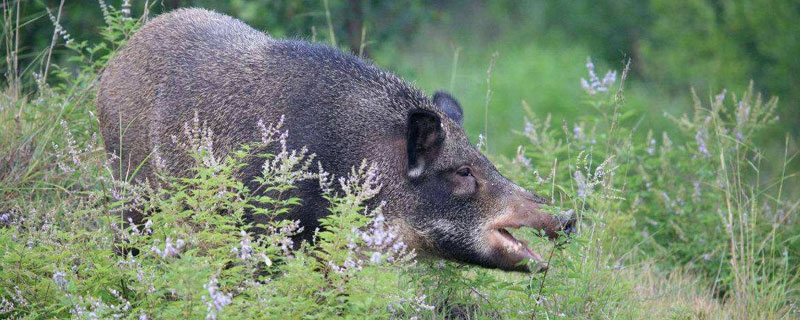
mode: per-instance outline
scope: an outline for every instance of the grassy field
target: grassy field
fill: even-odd
[[[454,93],[464,105],[467,133],[510,179],[552,200],[554,213],[573,211],[580,219],[578,234],[566,242],[554,243],[523,232],[514,235],[529,240],[551,263],[547,274],[508,273],[440,261],[423,260],[391,241],[375,241],[376,234],[393,238],[393,228],[383,223],[379,208],[366,208],[363,203],[381,187],[368,163],[340,181],[324,174],[303,155],[294,159],[288,152],[272,156],[274,166],[260,177],[263,188],[290,190],[299,179],[318,179],[332,205],[316,242],[294,251],[287,250],[297,226],[287,221],[261,226],[270,231],[257,237],[243,232],[243,213],[257,201],[265,204],[262,214],[276,215],[297,203],[296,199],[271,199],[252,195],[236,178],[236,169],[254,146],[232,154],[217,154],[205,147],[202,127],[191,127],[184,150],[197,159],[195,178],[160,177],[158,189],[113,179],[95,118],[94,92],[99,70],[143,21],[105,7],[100,42],[79,42],[59,27],[52,43],[69,52],[63,66],[49,62],[50,50],[37,54],[33,62],[10,70],[0,101],[0,319],[99,318],[153,319],[358,318],[713,319],[794,319],[800,316],[800,232],[796,140],[776,123],[777,99],[757,92],[745,78],[737,90],[673,94],[653,84],[629,79],[626,61],[616,65],[590,62],[590,47],[544,40],[522,41],[518,37],[498,38],[488,45],[473,43],[430,26],[403,51],[384,46],[371,51],[376,64],[394,71],[427,92],[443,88]],[[14,12],[6,10],[4,28],[7,67],[18,62]],[[130,206],[142,206],[152,213],[145,225],[133,228],[122,221],[121,211]],[[280,143],[282,129],[275,123],[265,131],[265,140]]]

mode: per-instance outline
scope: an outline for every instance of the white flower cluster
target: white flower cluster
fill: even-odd
[[[365,158],[357,170],[354,166],[346,177],[339,177],[338,181],[343,192],[348,206],[354,206],[374,197],[379,193],[382,186],[379,182],[378,168],[374,164],[368,165]],[[330,181],[326,182],[330,186]]]
[[[231,250],[240,260],[246,261],[250,259],[253,255],[254,249],[251,245],[251,239],[245,230],[241,230],[242,239],[240,242],[240,247],[235,247]]]
[[[52,277],[57,286],[60,290],[66,290],[67,288],[68,282],[66,278],[66,274],[63,272],[59,271],[56,269]]]
[[[58,21],[56,17],[53,15],[48,7],[46,7],[46,8],[49,18],[54,26],[55,30],[53,31],[57,34],[62,37],[62,38],[68,46],[69,45],[73,42],[71,37],[68,33]]]
[[[383,214],[379,213],[373,219],[365,231],[355,230],[356,234],[362,239],[367,247],[374,252],[370,255],[370,262],[373,264],[381,264],[384,260],[387,262],[393,262],[407,255],[408,251],[407,245],[403,242],[397,228],[386,223]]]
[[[421,312],[419,311],[426,310],[433,311],[435,308],[435,306],[427,304],[425,301],[427,297],[424,294],[410,299],[402,299],[395,303],[387,305],[388,311],[392,313],[397,313],[399,309],[405,306],[409,307],[416,312]],[[410,318],[413,319],[417,319],[416,315],[415,317]]]
[[[318,175],[308,170],[315,158],[315,154],[309,154],[306,146],[298,150],[291,150],[287,147],[288,131],[280,131],[284,123],[285,117],[281,116],[278,122],[274,124],[266,125],[263,120],[259,120],[257,125],[261,133],[260,147],[265,148],[277,141],[280,145],[280,151],[273,158],[265,160],[259,179],[262,185],[281,186],[295,185],[300,181],[317,178]]]
[[[65,173],[84,172],[88,170],[87,164],[81,160],[80,155],[83,154],[87,154],[93,150],[97,140],[96,135],[93,134],[85,148],[80,148],[70,130],[68,124],[65,120],[60,120],[60,126],[65,138],[65,145],[61,146],[53,142],[53,147],[56,159],[56,164],[61,171]]]
[[[603,79],[599,79],[596,74],[594,70],[594,65],[590,57],[587,57],[586,67],[588,71],[589,75],[589,79],[581,78],[581,84],[584,90],[591,95],[593,95],[599,92],[605,92],[609,91],[610,87],[615,83],[617,75],[617,70],[609,71],[604,75]]]
[[[232,295],[223,293],[219,291],[218,280],[214,278],[211,278],[208,284],[204,284],[202,287],[208,291],[208,295],[203,295],[201,298],[207,306],[207,313],[206,320],[213,320],[217,319],[217,313],[221,311],[225,306],[229,305],[232,301]]]
[[[94,297],[88,297],[78,296],[76,297],[69,293],[66,295],[72,303],[72,307],[70,311],[74,318],[89,319],[120,319],[125,314],[129,312],[132,307],[131,303],[126,299],[117,291],[113,289],[109,289],[110,294],[121,303],[117,304],[107,304],[102,299]]]
[[[13,290],[15,291],[7,290],[7,292],[10,296],[11,300],[7,300],[4,296],[0,302],[0,315],[8,315],[15,311],[15,310],[24,308],[28,306],[29,302],[25,299],[23,294],[19,286],[15,285]]]
[[[328,268],[338,274],[359,271],[367,264],[378,265],[385,263],[391,263],[407,259],[413,259],[414,255],[403,241],[397,227],[389,224],[382,212],[386,202],[381,202],[377,207],[371,210],[365,208],[363,214],[373,218],[364,228],[352,228],[351,237],[347,245],[348,255],[340,265],[333,261],[327,261]],[[347,176],[338,178],[339,185],[344,194],[337,198],[342,200],[341,205],[350,208],[358,208],[367,200],[372,198],[378,194],[382,186],[379,182],[380,178],[377,168],[374,164],[369,165],[365,159],[358,168],[353,167]],[[320,185],[325,194],[332,195],[333,178],[320,167]]]
[[[529,140],[533,146],[538,146],[552,142],[552,138],[548,134],[551,124],[552,117],[549,113],[543,121],[535,117],[532,120],[527,117],[524,118],[525,125],[523,133]]]
[[[599,165],[592,171],[589,167],[589,154],[581,152],[578,156],[578,159],[583,161],[583,168],[576,169],[573,174],[573,178],[577,188],[576,194],[580,198],[586,198],[595,192],[595,188],[597,185],[601,185],[605,183],[605,178],[613,172],[616,167],[608,167],[612,158],[608,158]]]
[[[177,257],[181,252],[185,245],[185,241],[181,239],[177,239],[173,245],[172,240],[168,235],[165,241],[165,246],[163,250],[156,245],[151,246],[151,251],[155,253],[164,259],[168,258]]]
[[[120,12],[126,17],[130,17],[131,13],[131,5],[130,0],[124,0],[122,5],[121,6]]]
[[[272,266],[272,261],[266,255],[262,253],[257,256],[255,254],[255,250],[252,245],[251,237],[245,230],[241,230],[242,239],[239,243],[239,247],[233,247],[231,250],[238,258],[244,262],[252,261],[257,260],[256,257],[260,258],[267,266]]]
[[[188,153],[199,157],[199,162],[206,167],[211,168],[216,167],[220,165],[220,158],[215,157],[213,142],[213,132],[208,126],[206,120],[200,125],[199,115],[196,110],[193,117],[191,127],[188,123],[184,123],[183,139],[178,139],[178,137],[173,135],[171,138],[173,143]]]
[[[520,145],[517,149],[516,155],[513,161],[513,163],[522,165],[529,168],[531,167],[531,160],[527,157],[525,155],[525,149],[524,147]]]
[[[294,243],[291,237],[302,232],[303,232],[304,228],[300,226],[300,220],[293,220],[288,222],[289,223],[278,228],[271,226],[268,227],[269,234],[275,235],[279,236],[277,242],[283,252],[287,254],[293,249]]]

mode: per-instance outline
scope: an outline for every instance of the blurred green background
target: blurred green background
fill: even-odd
[[[704,100],[725,89],[738,94],[753,80],[759,92],[780,97],[779,109],[780,125],[769,129],[759,140],[763,149],[783,148],[783,132],[800,133],[800,2],[793,0],[718,0],[506,1],[451,1],[297,0],[279,1],[265,0],[243,1],[182,0],[144,1],[130,1],[134,16],[139,16],[147,5],[151,15],[181,7],[203,7],[230,14],[273,36],[331,43],[329,24],[325,14],[327,5],[337,45],[356,54],[360,52],[383,68],[396,72],[430,94],[439,89],[451,91],[465,107],[467,131],[473,139],[484,130],[484,109],[487,93],[487,69],[494,53],[498,53],[491,77],[491,100],[488,106],[488,139],[491,152],[510,155],[522,139],[511,131],[521,130],[524,122],[523,100],[538,114],[552,113],[554,127],[573,119],[587,109],[579,79],[588,77],[585,66],[588,56],[594,61],[601,77],[608,69],[622,69],[624,60],[631,58],[631,72],[627,87],[628,107],[639,110],[640,116],[629,120],[657,133],[670,128],[662,114],[679,114],[690,109],[690,87]],[[38,58],[50,43],[54,27],[44,8],[57,12],[59,0],[23,1],[20,14],[25,24],[20,49],[23,67]],[[64,7],[61,23],[76,41],[95,40],[102,22],[100,7],[92,0],[67,0]],[[55,64],[70,66],[60,53],[65,48],[59,46],[54,54]],[[109,5],[120,8],[124,1],[105,1]]]

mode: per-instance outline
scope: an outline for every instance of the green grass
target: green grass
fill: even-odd
[[[792,138],[783,134],[774,138],[783,148],[761,150],[755,137],[774,129],[774,102],[750,89],[716,98],[709,93],[677,99],[649,84],[615,81],[607,93],[588,94],[580,86],[589,49],[543,41],[518,44],[497,40],[497,48],[464,45],[455,64],[453,48],[438,41],[415,45],[414,50],[374,52],[378,64],[395,70],[426,90],[451,89],[466,108],[467,131],[474,140],[488,126],[488,153],[500,170],[519,184],[553,200],[552,212],[574,211],[580,218],[578,235],[559,245],[520,231],[552,265],[545,274],[508,273],[440,261],[416,260],[412,253],[367,241],[365,235],[393,232],[379,220],[380,208],[367,210],[362,202],[374,195],[381,182],[373,180],[369,163],[354,169],[342,188],[327,190],[331,213],[317,241],[292,252],[283,249],[295,226],[286,221],[257,226],[270,231],[260,235],[248,234],[242,213],[256,202],[264,203],[261,213],[273,216],[297,204],[297,200],[253,196],[235,176],[244,158],[258,155],[254,145],[227,155],[206,152],[201,130],[186,139],[185,151],[197,158],[196,175],[188,178],[160,176],[160,189],[114,180],[98,133],[93,102],[97,72],[140,23],[113,10],[107,16],[103,43],[72,43],[74,69],[51,66],[50,84],[37,84],[30,72],[10,79],[0,104],[0,318],[236,318],[432,318],[643,319],[792,319],[800,315],[799,282],[800,228]],[[312,162],[280,155],[264,155],[291,169],[265,171],[258,182],[265,188],[288,191],[300,176],[327,181]],[[136,205],[152,213],[146,226],[132,227],[120,218],[123,209]],[[493,52],[500,51],[490,76],[492,96],[486,110],[487,70]],[[598,75],[622,66],[597,66]],[[276,138],[281,128],[268,131]]]

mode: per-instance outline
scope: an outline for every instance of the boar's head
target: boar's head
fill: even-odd
[[[540,256],[531,250],[524,241],[515,239],[508,229],[533,228],[541,231],[550,238],[557,238],[559,230],[569,234],[574,231],[575,218],[543,213],[542,206],[548,204],[545,199],[522,188],[501,175],[489,160],[470,143],[462,128],[462,109],[456,100],[446,93],[438,92],[434,95],[433,102],[441,112],[433,112],[429,110],[411,110],[407,122],[405,182],[401,188],[403,211],[402,232],[406,241],[422,253],[486,267],[514,271],[539,271],[546,269],[547,265]],[[535,261],[537,266],[531,270],[525,262],[528,258]]]

